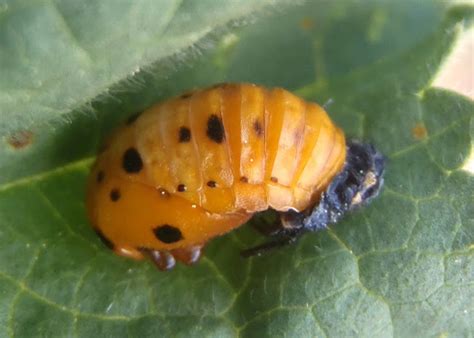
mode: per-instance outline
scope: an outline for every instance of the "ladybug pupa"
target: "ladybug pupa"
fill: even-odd
[[[346,213],[368,202],[378,194],[383,184],[384,158],[372,145],[352,141],[346,142],[344,134],[330,119],[325,111],[317,104],[305,101],[281,88],[269,89],[252,84],[223,84],[185,94],[155,105],[138,115],[133,116],[106,140],[90,174],[87,191],[87,207],[90,220],[95,230],[105,244],[117,254],[137,259],[148,257],[162,270],[171,269],[177,260],[190,265],[200,258],[202,248],[211,238],[224,234],[246,222],[256,213],[271,208],[281,215],[277,225],[268,230],[269,242],[243,252],[244,256],[257,255],[270,248],[294,242],[302,233],[324,229],[330,224],[335,223]]]

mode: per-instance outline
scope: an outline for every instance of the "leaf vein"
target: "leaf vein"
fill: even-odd
[[[96,251],[100,251],[98,247],[87,239],[75,231],[73,229],[70,224],[64,217],[60,211],[59,209],[54,206],[49,198],[42,190],[39,186],[35,185],[35,187],[38,192],[40,196],[43,200],[47,207],[53,214],[55,216],[63,223],[70,234],[80,239],[88,244],[92,249]]]

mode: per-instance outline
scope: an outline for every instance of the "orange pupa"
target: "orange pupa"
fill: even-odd
[[[143,112],[132,117],[107,139],[93,167],[88,181],[87,208],[90,221],[103,242],[117,254],[137,259],[149,257],[163,270],[172,268],[177,260],[189,264],[197,261],[205,244],[214,237],[224,234],[246,222],[257,212],[271,208],[280,214],[280,220],[265,232],[270,238],[269,242],[242,252],[246,256],[258,254],[270,248],[292,242],[305,232],[323,229],[340,219],[344,213],[366,203],[377,195],[383,183],[384,157],[372,146],[354,141],[346,142],[343,131],[334,124],[321,106],[304,100],[281,88],[268,89],[254,84],[238,83],[217,85],[185,94],[154,105]]]

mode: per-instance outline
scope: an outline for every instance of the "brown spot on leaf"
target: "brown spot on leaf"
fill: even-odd
[[[32,143],[34,136],[34,135],[31,131],[25,130],[19,130],[7,137],[7,143],[12,147],[17,150],[22,149],[28,146]]]
[[[307,30],[307,31],[312,29],[313,28],[315,24],[313,18],[309,17],[304,17],[299,23],[300,28],[304,29],[302,30]]]
[[[412,136],[417,140],[422,140],[426,138],[428,134],[427,130],[423,123],[418,123],[412,129]]]

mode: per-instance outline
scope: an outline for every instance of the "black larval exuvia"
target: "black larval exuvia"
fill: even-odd
[[[272,235],[273,239],[261,245],[243,251],[242,255],[247,257],[260,254],[272,248],[285,245],[296,241],[303,234],[310,231],[317,231],[325,229],[331,224],[335,224],[347,213],[363,205],[367,204],[379,194],[384,182],[384,174],[386,161],[385,157],[370,144],[365,144],[352,140],[347,143],[347,156],[343,170],[336,176],[323,194],[318,204],[309,212],[303,212],[289,211],[280,215],[283,226],[280,230]]]

